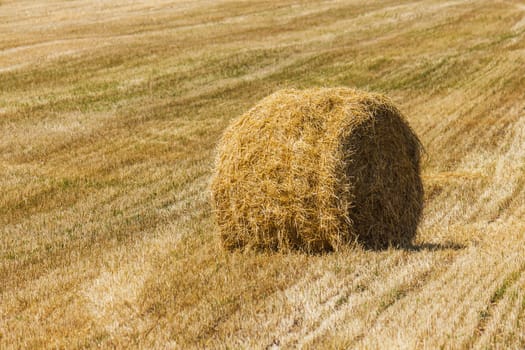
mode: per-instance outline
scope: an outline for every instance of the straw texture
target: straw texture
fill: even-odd
[[[344,244],[358,242],[366,247],[377,248],[409,244],[415,235],[423,204],[423,188],[420,177],[420,142],[399,111],[390,100],[380,95],[344,88],[321,88],[304,90],[281,90],[267,97],[246,113],[232,122],[219,143],[214,173],[211,185],[213,205],[223,245],[229,249],[237,248],[281,250],[298,249],[310,252],[337,250]]]

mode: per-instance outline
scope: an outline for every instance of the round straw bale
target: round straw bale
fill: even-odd
[[[215,170],[211,185],[213,204],[223,244],[226,248],[275,249],[299,249],[311,252],[336,250],[346,243],[359,242],[366,247],[375,249],[409,244],[415,235],[422,209],[423,189],[420,177],[420,142],[398,109],[385,96],[344,88],[320,88],[304,90],[287,89],[272,94],[234,121],[224,133],[219,144]]]

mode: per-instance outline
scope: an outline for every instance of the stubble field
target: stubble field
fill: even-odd
[[[525,111],[525,4],[516,1],[253,1],[24,1],[0,0],[0,348],[294,348],[525,348]],[[230,121],[265,96],[284,87],[306,88],[317,86],[348,86],[387,94],[399,105],[426,149],[422,170],[425,190],[425,210],[413,248],[370,250],[355,247],[333,254],[227,253],[220,248],[209,200],[209,183],[217,140]]]

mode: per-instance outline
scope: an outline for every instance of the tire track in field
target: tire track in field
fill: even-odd
[[[485,333],[487,326],[494,316],[494,312],[498,307],[501,301],[510,288],[516,283],[525,268],[523,265],[520,269],[509,274],[492,294],[488,304],[486,308],[480,312],[480,318],[478,323],[475,328],[475,331],[473,335],[472,341],[467,342],[467,347],[470,347],[472,344],[474,339],[481,336]]]
[[[397,284],[387,291],[374,296],[378,301],[375,308],[369,309],[369,304],[365,301],[347,309],[344,316],[336,320],[343,322],[347,312],[359,310],[356,313],[368,313],[368,317],[364,319],[359,330],[344,342],[350,344],[360,341],[366,334],[366,325],[369,324],[371,325],[376,323],[380,316],[396,303],[409,296],[410,293],[418,291],[429,279],[432,274],[432,270],[423,270],[415,275],[414,280]],[[304,340],[299,342],[299,347],[303,347],[316,348],[322,345],[323,339],[334,325],[334,324],[323,325],[325,327],[320,327],[305,336]],[[380,299],[384,301],[379,302]]]
[[[354,307],[347,307],[343,314],[320,331],[313,332],[300,343],[300,347],[315,348],[322,346],[327,338],[327,331],[333,334],[345,334],[339,343],[337,339],[330,345],[339,348],[346,348],[362,340],[373,326],[378,323],[384,313],[418,292],[433,278],[442,275],[461,253],[447,253],[443,256],[432,251],[429,256],[423,257],[419,260],[405,265],[402,269],[409,272],[408,279],[402,278],[395,278],[404,275],[398,270],[391,270],[387,273],[396,277],[386,281],[379,279],[369,288],[377,292],[370,299],[358,304]],[[384,285],[390,286],[384,290],[379,291]],[[392,286],[391,280],[396,281]],[[421,267],[416,265],[422,263]]]
[[[363,341],[354,345],[357,348],[393,347],[426,348],[430,343],[435,347],[446,347],[459,348],[468,341],[478,322],[479,314],[485,307],[492,294],[501,284],[506,272],[511,268],[518,268],[523,261],[517,251],[506,251],[508,257],[501,260],[501,255],[512,243],[514,237],[506,241],[499,236],[489,237],[491,241],[481,246],[473,246],[452,265],[445,274],[433,280],[411,298],[396,305],[380,318],[376,323],[367,333]],[[344,338],[344,333],[340,331],[340,336]]]
[[[507,277],[493,295],[491,299],[500,298],[496,304],[490,304],[491,309],[488,319],[480,319],[480,321],[486,320],[482,334],[475,340],[476,334],[473,334],[473,342],[467,345],[467,347],[477,349],[485,349],[500,344],[504,344],[509,347],[516,338],[516,329],[525,306],[525,274],[522,273],[525,269],[525,265],[523,265],[520,270],[516,270],[514,273],[507,275]],[[512,283],[508,286],[505,282]],[[516,278],[513,284],[514,277]]]
[[[322,315],[330,315],[338,301],[367,284],[377,276],[367,274],[368,270],[381,261],[384,267],[391,268],[400,262],[401,256],[392,254],[383,258],[378,256],[372,261],[365,258],[364,264],[360,264],[350,273],[341,279],[336,273],[323,271],[326,261],[319,260],[310,266],[307,276],[294,285],[281,292],[275,293],[266,299],[263,313],[248,319],[243,319],[242,313],[238,312],[223,323],[221,329],[237,328],[231,325],[242,324],[242,329],[236,329],[235,333],[229,335],[237,338],[232,342],[232,347],[259,347],[263,344],[284,344],[283,340],[286,336],[298,334],[302,330],[314,327]],[[246,344],[238,339],[245,337],[255,339],[255,335],[259,336],[257,343]],[[266,338],[262,338],[258,327],[265,323],[267,331]],[[275,310],[276,305],[280,306]]]
[[[382,271],[386,276],[382,275],[369,279],[356,290],[348,290],[339,294],[331,313],[317,316],[320,320],[311,327],[304,329],[293,337],[286,337],[282,343],[285,347],[290,346],[304,347],[313,343],[316,347],[315,342],[320,339],[328,332],[344,323],[351,314],[360,318],[360,323],[354,335],[356,339],[365,332],[368,318],[375,319],[397,302],[407,296],[411,289],[421,288],[432,274],[436,266],[440,263],[441,257],[434,254],[428,256],[410,256],[404,263],[392,266],[381,266]]]
[[[524,297],[521,302],[520,309],[517,319],[517,325],[518,333],[520,334],[519,339],[520,346],[525,349],[525,297]],[[525,287],[521,290],[525,290]]]
[[[288,298],[292,300],[301,300],[300,312],[297,314],[291,327],[275,337],[283,347],[300,347],[303,340],[324,329],[332,322],[336,320],[348,309],[353,305],[361,305],[365,300],[366,296],[372,290],[369,286],[381,278],[374,274],[369,274],[369,270],[372,266],[366,264],[359,267],[354,274],[348,276],[338,281],[332,286],[322,278],[316,288],[312,288],[311,284],[306,285],[307,290],[297,290],[289,294]],[[381,264],[381,268],[385,270],[393,269],[399,264],[399,260],[403,258],[392,254],[385,259]],[[308,294],[317,289],[323,290],[327,285],[331,286],[324,292],[332,296],[320,302],[316,302],[316,298],[312,297]],[[303,295],[296,295],[297,292]],[[333,280],[336,276],[331,276]]]

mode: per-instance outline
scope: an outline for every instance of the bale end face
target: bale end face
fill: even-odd
[[[233,122],[225,132],[219,144],[215,170],[211,185],[213,204],[223,244],[226,248],[271,249],[297,249],[313,252],[336,250],[342,245],[357,241],[368,248],[382,248],[392,245],[407,245],[415,235],[422,209],[423,189],[420,177],[420,142],[396,107],[387,99],[379,95],[343,88],[332,89],[283,90],[269,96]]]

